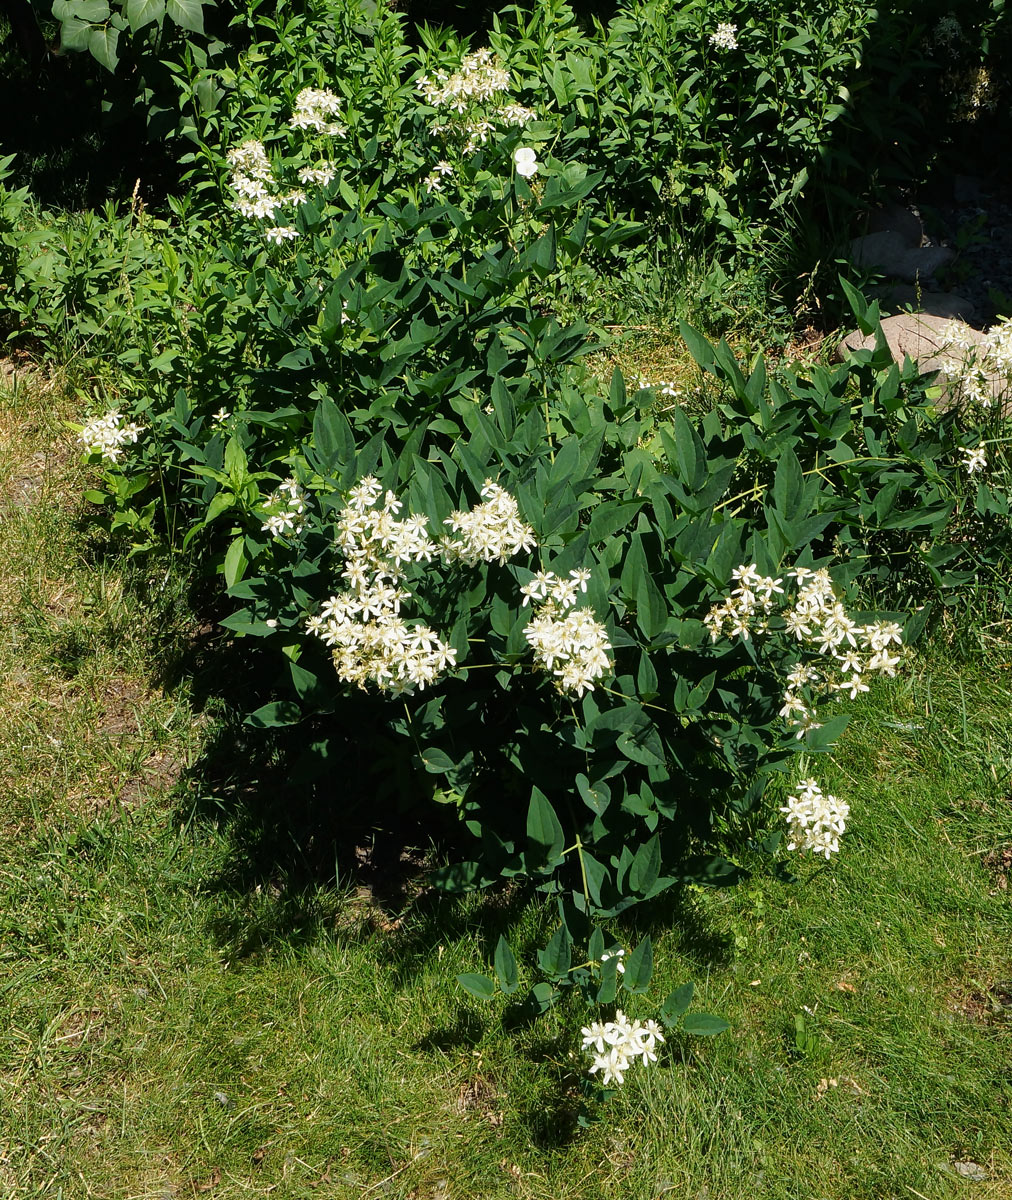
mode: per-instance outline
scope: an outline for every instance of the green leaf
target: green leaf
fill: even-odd
[[[294,688],[299,698],[304,700],[312,698],[314,694],[320,690],[320,681],[317,675],[296,663],[290,661],[288,665]]]
[[[848,724],[850,717],[846,714],[839,714],[826,721],[818,728],[808,731],[805,736],[805,744],[808,750],[818,753],[828,751],[834,746]]]
[[[243,576],[248,563],[248,559],[245,552],[245,537],[241,535],[233,540],[228,549],[224,558],[223,571],[226,584],[229,588],[233,587]],[[218,493],[213,499],[217,499],[222,493]]]
[[[152,21],[160,20],[165,15],[165,0],[127,0],[125,11],[126,17],[132,31],[136,32]]]
[[[686,1016],[682,1023],[682,1031],[694,1036],[714,1036],[731,1028],[729,1022],[722,1018],[708,1013],[697,1013]]]
[[[88,48],[92,27],[89,23],[81,21],[74,17],[70,17],[61,22],[60,39],[62,48],[72,50],[84,50]]]
[[[480,1000],[489,1000],[494,996],[495,990],[494,981],[486,976],[472,973],[463,973],[456,976],[457,981],[464,990]]]
[[[589,524],[589,538],[592,543],[602,542],[610,538],[629,523],[641,509],[642,501],[615,501],[603,502],[593,510]]]
[[[88,50],[97,61],[110,72],[114,72],[118,61],[117,46],[119,35],[119,30],[109,24],[91,29],[88,38]]]
[[[794,451],[789,448],[782,452],[776,470],[772,492],[772,496],[776,509],[784,518],[791,519],[798,515],[798,508],[803,492],[803,481],[801,465]]]
[[[211,523],[225,511],[233,506],[236,498],[234,492],[221,490],[214,495],[208,505],[204,517],[204,525]]]
[[[679,481],[690,491],[694,491],[702,487],[707,475],[706,455],[704,447],[696,430],[681,408],[676,407],[672,414],[673,437],[676,461],[670,465],[677,470]]]
[[[533,859],[539,863],[550,863],[560,855],[564,845],[564,832],[551,804],[541,791],[533,787],[527,820],[527,838],[533,849]]]
[[[602,902],[601,897],[601,889],[609,877],[607,868],[601,863],[588,851],[582,849],[581,858],[583,867],[586,877],[587,889],[591,902],[596,906],[600,907]],[[590,958],[598,957],[591,953]]]
[[[557,979],[567,975],[571,962],[572,943],[568,930],[565,925],[560,925],[546,947],[538,951],[538,958],[539,964],[544,972],[551,977]]]
[[[511,995],[519,986],[519,973],[515,957],[508,943],[501,934],[495,950],[494,963],[496,976],[503,992]]]
[[[682,321],[678,327],[690,353],[698,365],[705,370],[712,372],[714,368],[714,353],[712,345],[699,333],[693,328]]]
[[[350,424],[331,399],[323,399],[318,404],[313,422],[313,438],[315,450],[324,473],[333,472],[351,461],[355,453],[355,441]]]
[[[166,0],[166,15],[181,28],[188,31],[203,34],[204,30],[202,5],[200,0]]]
[[[302,719],[303,713],[300,705],[293,701],[284,700],[270,703],[263,706],[248,716],[245,721],[246,724],[255,728],[267,728],[289,726],[297,723]]]
[[[544,1012],[558,1000],[559,994],[550,983],[543,981],[534,985],[527,997],[527,1006],[536,1016]]]
[[[641,993],[647,990],[652,976],[653,968],[653,955],[651,938],[647,934],[627,958],[625,972],[622,978],[622,986],[628,991],[634,993]]]
[[[688,981],[671,991],[662,1005],[660,1014],[662,1021],[667,1028],[672,1028],[676,1026],[679,1020],[687,1011],[694,993],[694,981]]]
[[[426,771],[435,774],[443,774],[453,769],[456,764],[446,752],[437,747],[424,747],[419,752],[419,756]]]
[[[658,878],[661,862],[660,838],[655,834],[649,840],[640,845],[635,854],[628,875],[628,885],[634,892],[646,896]]]
[[[66,0],[66,2],[54,3],[52,11],[57,18],[62,19],[71,16],[90,23],[101,23],[110,19],[110,7],[107,0]]]
[[[581,773],[576,775],[576,784],[581,797],[590,809],[598,815],[602,815],[607,808],[611,799],[610,790],[603,780],[591,784],[587,777]]]

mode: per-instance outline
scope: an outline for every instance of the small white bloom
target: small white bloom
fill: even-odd
[[[964,457],[962,465],[969,476],[978,471],[983,471],[987,466],[987,461],[985,452],[982,446],[978,446],[974,448],[961,448],[961,453]]]
[[[712,46],[720,50],[733,50],[739,46],[736,37],[737,25],[729,23],[719,23],[715,32],[710,35],[709,40]]]
[[[538,170],[538,164],[535,151],[527,147],[518,147],[514,152],[513,158],[517,173],[526,178],[532,177]]]
[[[788,849],[801,849],[824,855],[826,859],[839,849],[839,837],[845,832],[845,823],[850,811],[846,803],[829,794],[824,794],[818,784],[812,779],[801,779],[797,785],[796,792],[779,811],[787,815],[789,840]]]
[[[124,423],[124,418],[119,412],[111,411],[85,424],[78,436],[78,440],[83,444],[87,453],[99,453],[106,461],[115,462],[122,456],[122,448],[128,443],[136,443],[143,427],[134,423]]]
[[[284,241],[294,239],[298,236],[298,232],[294,227],[286,226],[276,226],[265,229],[265,236],[268,241],[277,245],[283,244]]]

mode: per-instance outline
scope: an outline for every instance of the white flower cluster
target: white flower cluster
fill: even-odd
[[[955,99],[953,118],[959,121],[974,123],[984,112],[993,112],[998,109],[1000,101],[1007,92],[1007,83],[1000,75],[989,70],[986,65],[978,64],[963,69],[946,72],[942,78],[942,85],[948,95]]]
[[[287,205],[302,204],[306,198],[305,193],[297,190],[281,193],[277,192],[272,167],[261,142],[254,139],[248,139],[227,153],[226,159],[231,169],[230,184],[235,195],[234,207],[241,215],[254,220],[273,221],[279,211]],[[297,236],[296,228],[285,225],[272,225],[265,230],[266,239],[274,244],[280,244]]]
[[[317,167],[304,167],[299,170],[298,177],[301,182],[307,185],[326,186],[333,181],[337,173],[336,167],[332,163],[325,162]]]
[[[481,562],[497,562],[504,564],[515,554],[532,551],[537,544],[533,529],[521,520],[515,499],[491,479],[486,479],[480,493],[484,502],[468,512],[457,510],[445,521],[455,536],[445,536],[440,539],[439,548],[442,557],[448,561],[459,561],[468,566],[474,566]]]
[[[270,244],[281,245],[297,237],[298,233],[294,225],[277,223],[278,213],[285,208],[305,204],[307,197],[305,191],[298,189],[280,191],[273,168],[262,142],[251,137],[229,151],[226,157],[231,172],[230,185],[234,194],[233,207],[247,219],[270,222],[264,233]],[[339,98],[330,90],[306,88],[299,93],[289,125],[293,128],[311,131],[330,136],[345,136],[345,127],[328,119],[338,112]],[[336,167],[325,160],[314,167],[303,167],[298,172],[298,178],[304,185],[327,186],[337,175]]]
[[[601,1072],[601,1082],[606,1087],[614,1083],[623,1084],[625,1074],[638,1059],[645,1064],[657,1061],[657,1047],[665,1041],[658,1023],[652,1020],[641,1022],[637,1019],[629,1020],[622,1011],[617,1010],[614,1022],[595,1022],[582,1029],[582,1048],[593,1055],[593,1061],[588,1073]]]
[[[289,478],[277,487],[268,499],[265,506],[268,511],[267,518],[261,529],[267,531],[275,538],[298,535],[305,526],[306,520],[308,494],[294,478]]]
[[[850,619],[844,605],[837,599],[828,570],[797,567],[785,573],[795,581],[797,591],[789,607],[783,578],[763,577],[754,563],[736,568],[731,575],[737,585],[723,602],[712,607],[704,620],[714,643],[723,635],[748,640],[751,635],[769,633],[770,622],[779,606],[784,629],[805,649],[829,660],[827,665],[796,664],[788,676],[780,715],[795,725],[797,738],[818,727],[811,691],[847,693],[853,699],[870,689],[863,676],[869,671],[894,676],[901,657],[891,651],[893,645],[902,645],[902,628],[895,622],[880,621],[861,626]]]
[[[983,409],[990,409],[997,395],[1007,395],[1012,387],[1012,321],[1006,319],[993,326],[978,342],[970,336],[969,327],[958,321],[953,321],[943,328],[941,335],[941,349],[948,354],[942,361],[942,370],[958,391],[959,398]],[[982,446],[960,448],[963,459],[961,464],[968,474],[972,475],[987,468],[986,454]]]
[[[674,380],[659,380],[652,382],[645,377],[639,377],[637,380],[637,387],[642,390],[650,389],[658,391],[661,396],[676,398],[682,394],[682,390],[678,385],[678,381]]]
[[[717,49],[724,51],[735,50],[738,46],[738,42],[736,37],[737,25],[729,23],[719,23],[715,31],[709,37],[710,44]]]
[[[85,424],[78,436],[78,440],[83,444],[87,453],[98,453],[108,462],[117,462],[122,455],[122,448],[128,443],[136,443],[143,427],[134,423],[124,423],[123,415],[116,411],[110,411],[101,417],[95,418]]]
[[[824,855],[828,861],[831,854],[839,851],[839,838],[845,831],[845,823],[850,811],[848,804],[829,794],[825,794],[814,780],[809,778],[800,780],[795,790],[797,794],[789,797],[787,804],[779,810],[787,816],[789,842],[788,850],[798,849]]]
[[[530,601],[541,602],[541,609],[530,621],[523,632],[538,662],[556,676],[556,686],[560,692],[582,695],[612,667],[607,651],[612,648],[604,625],[599,622],[589,607],[575,609],[578,593],[586,591],[591,571],[584,569],[571,570],[567,579],[559,577],[552,572],[538,572],[530,582],[521,588],[524,606]]]
[[[346,126],[328,119],[338,115],[340,108],[339,98],[329,89],[305,88],[297,96],[292,116],[289,121],[290,127],[296,129],[308,129],[328,136],[343,137],[347,134]]]
[[[339,520],[337,543],[347,562],[342,574],[348,589],[328,599],[319,615],[307,618],[306,627],[331,647],[337,674],[343,680],[364,688],[370,681],[383,690],[398,695],[414,685],[421,689],[455,664],[456,652],[425,624],[408,625],[400,615],[401,604],[410,597],[403,585],[405,564],[430,561],[438,549],[428,536],[426,517],[414,515],[399,520],[396,515],[403,506],[392,492],[384,492],[375,477],[365,477],[349,493],[348,503]]]
[[[423,185],[427,191],[434,192],[442,192],[444,179],[453,174],[453,169],[451,165],[444,160],[439,160],[435,165],[434,169],[423,181]]]
[[[934,28],[932,37],[936,45],[951,48],[954,43],[960,41],[963,35],[962,28],[957,18],[950,12],[939,19]]]
[[[435,108],[444,108],[462,114],[474,103],[488,103],[510,87],[510,73],[496,66],[492,52],[487,48],[483,48],[463,57],[459,70],[450,75],[441,70],[437,71],[434,81],[423,75],[416,85],[427,104]]]
[[[449,119],[434,122],[429,126],[431,135],[446,138],[452,136],[464,139],[463,152],[465,156],[471,155],[486,142],[497,126],[515,127],[525,125],[536,117],[534,111],[518,104],[500,102],[501,95],[510,87],[510,73],[498,67],[490,50],[483,48],[463,57],[459,70],[451,75],[437,70],[434,80],[422,75],[416,86],[426,103],[434,108],[446,110]],[[485,109],[483,115],[477,112],[478,107]]]
[[[951,382],[958,386],[960,398],[985,408],[992,407],[995,388],[1003,390],[1012,385],[1012,321],[1004,320],[993,326],[978,343],[970,337],[969,327],[958,321],[952,321],[941,330],[941,350],[948,353],[942,361],[942,369]]]

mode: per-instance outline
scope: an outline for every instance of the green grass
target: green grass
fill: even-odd
[[[837,754],[814,765],[822,783],[852,805],[851,827],[833,864],[801,864],[796,883],[783,883],[762,860],[737,889],[690,889],[673,899],[653,931],[657,970],[649,996],[627,997],[630,1014],[653,1015],[669,987],[694,978],[698,1007],[727,1016],[734,1029],[716,1039],[670,1039],[657,1067],[636,1070],[588,1130],[579,1128],[579,1028],[588,1014],[573,1003],[524,1027],[500,999],[485,1007],[456,988],[456,972],[484,969],[500,928],[530,946],[551,925],[551,913],[510,896],[436,901],[407,867],[409,903],[385,908],[342,859],[338,886],[287,869],[241,870],[246,847],[226,808],[209,755],[230,734],[229,713],[198,702],[192,683],[159,686],[166,638],[191,636],[159,574],[146,585],[91,542],[77,512],[82,477],[60,418],[71,414],[59,388],[0,387],[0,612],[4,633],[0,656],[0,1195],[23,1197],[236,1197],[551,1198],[760,1197],[771,1200],[1012,1197],[1012,908],[1006,872],[1012,857],[1012,648],[989,641],[987,655],[953,658],[941,636],[911,657],[903,677],[865,697]]]

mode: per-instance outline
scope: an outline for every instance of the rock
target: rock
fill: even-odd
[[[942,369],[945,360],[958,356],[959,352],[945,348],[945,332],[952,323],[951,319],[924,313],[900,313],[882,320],[881,327],[894,361],[901,365],[907,356],[914,360],[922,373],[940,372],[938,381],[944,389],[938,403],[943,407],[952,403],[954,398],[948,387],[948,381]],[[875,336],[854,331],[844,338],[837,350],[837,358],[843,362],[849,353],[875,348]],[[997,374],[988,379],[994,403],[1002,404],[1003,394],[1009,386]],[[985,334],[960,321],[962,336],[973,346],[981,345]],[[1012,397],[1004,400],[1002,411],[1004,416],[1012,415]]]
[[[912,309],[913,311],[947,319],[958,319],[970,323],[976,314],[976,307],[970,300],[953,293],[947,293],[924,291],[911,284],[895,284],[883,290],[880,300],[888,308]]]
[[[920,248],[923,236],[923,228],[919,215],[900,204],[894,203],[874,210],[869,214],[867,224],[868,233],[890,232],[897,234],[903,238],[908,248]]]
[[[865,235],[851,241],[851,258],[856,265],[863,268],[877,270],[888,277],[910,283],[924,282],[955,256],[951,248],[938,246],[911,248],[901,234],[890,230]]]
[[[981,198],[981,181],[978,177],[956,174],[953,180],[953,198],[956,204],[960,206],[972,205],[978,203]]]

